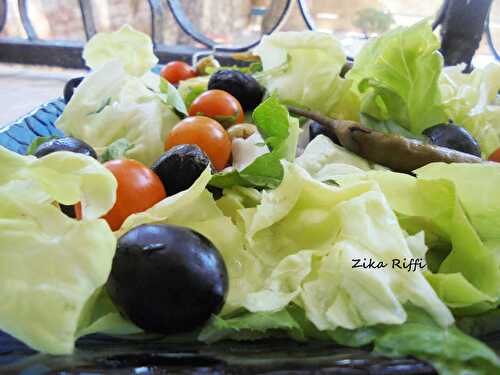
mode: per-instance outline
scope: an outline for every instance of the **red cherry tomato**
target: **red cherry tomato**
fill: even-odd
[[[497,149],[497,150],[492,153],[489,157],[490,162],[491,161],[498,162],[500,163],[500,148]]]
[[[167,138],[165,144],[165,151],[175,146],[183,144],[196,144],[205,152],[210,159],[215,169],[220,170],[224,169],[230,159],[232,146],[230,138],[226,130],[216,121],[207,117],[201,116],[195,116],[186,118],[173,127]]]
[[[236,123],[242,123],[244,120],[244,112],[238,100],[230,94],[222,90],[208,90],[197,97],[192,103],[188,111],[190,116],[206,116],[214,119],[226,127],[228,127]]]
[[[195,77],[196,76],[196,72],[191,66],[184,62],[180,61],[174,61],[167,64],[162,68],[160,73],[162,77],[172,84],[176,84],[180,81]]]
[[[114,160],[104,163],[104,166],[110,170],[116,179],[118,184],[115,204],[109,212],[103,217],[108,223],[113,231],[118,230],[129,215],[144,211],[165,198],[166,194],[163,184],[157,175],[148,168],[139,162],[134,160],[124,159],[126,160]]]

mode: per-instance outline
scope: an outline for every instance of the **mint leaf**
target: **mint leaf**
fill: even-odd
[[[240,172],[234,171],[223,173],[219,173],[213,176],[209,184],[221,188],[227,188],[238,185],[249,187],[275,188],[280,184],[283,177],[283,169],[281,163],[282,158],[293,162],[295,155],[299,130],[298,120],[289,116],[287,109],[279,101],[276,97],[271,96],[259,105],[253,112],[253,119],[266,144],[270,147],[271,152],[258,157],[248,166]]]

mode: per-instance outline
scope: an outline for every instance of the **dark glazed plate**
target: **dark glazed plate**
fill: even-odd
[[[227,342],[214,345],[168,343],[157,341],[137,341],[118,339],[96,335],[79,340],[74,354],[70,356],[54,356],[39,354],[6,334],[0,331],[0,374],[44,375],[49,374],[77,374],[86,375],[109,374],[242,374],[292,375],[313,374],[376,375],[412,375],[435,374],[434,369],[426,363],[412,359],[391,359],[370,353],[370,348],[354,349],[339,346],[332,343],[311,342],[306,344],[285,340],[270,340],[254,342]],[[31,143],[37,136],[63,135],[55,126],[55,122],[62,112],[65,105],[61,98],[40,107],[24,117],[0,130],[0,145],[23,155]]]

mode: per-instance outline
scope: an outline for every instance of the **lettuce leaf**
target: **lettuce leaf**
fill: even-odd
[[[170,130],[179,120],[173,110],[173,106],[164,102],[165,98],[157,94],[152,88],[159,92],[160,80],[158,76],[150,75],[140,78],[128,75],[121,64],[116,61],[110,61],[96,71],[92,73],[83,81],[55,125],[67,134],[81,139],[93,146],[100,155],[112,144],[121,139],[125,139],[133,146],[125,152],[125,156],[139,161],[150,166],[164,151],[164,141]]]
[[[184,102],[186,107],[189,108],[192,103],[197,97],[208,89],[208,83],[210,76],[201,76],[190,79],[181,81],[178,87],[178,91]]]
[[[500,107],[496,100],[497,94],[500,89],[500,64],[495,62],[488,65],[484,69],[476,68],[471,74],[464,74],[462,66],[444,68],[439,81],[439,87],[447,115],[457,124],[465,127],[479,142],[484,156],[487,157],[500,146]]]
[[[439,326],[426,314],[420,310],[412,308],[407,308],[409,315],[408,322],[400,326],[393,326],[385,327],[381,336],[376,338],[374,350],[382,354],[397,357],[411,355],[431,363],[437,370],[440,375],[464,375],[469,374],[486,375],[500,372],[500,358],[487,345],[466,335],[454,326],[444,328]]]
[[[266,87],[269,93],[277,95],[281,101],[321,112],[323,114],[343,119],[355,120],[359,119],[359,101],[357,95],[350,91],[352,81],[340,78],[339,74],[343,66],[347,61],[340,42],[330,34],[319,32],[307,31],[303,32],[280,32],[265,36],[255,50],[262,62],[263,72],[256,74],[257,79]]]
[[[280,160],[285,159],[290,161],[294,160],[300,130],[298,120],[290,116],[285,106],[281,105],[276,97],[270,97],[258,106],[253,113],[253,118],[256,125],[267,145],[271,148],[271,152],[259,156],[249,165],[240,171],[234,170],[227,172],[222,172],[214,176],[210,182],[211,185],[222,188],[227,188],[238,185],[249,187],[268,187],[273,188],[279,185],[283,177],[283,170]]]
[[[426,256],[430,271],[435,273],[426,272],[426,277],[443,301],[458,314],[474,314],[494,308],[499,299],[500,288],[499,257],[500,249],[498,215],[500,204],[494,189],[498,185],[499,167],[493,163],[477,165],[432,163],[416,171],[418,178],[387,171],[369,171],[370,165],[324,138],[316,137],[297,160],[297,164],[305,168],[315,179],[325,182],[333,182],[342,186],[357,184],[361,181],[377,181],[391,207],[397,214],[401,226],[408,232],[414,234],[425,230],[425,242],[430,248]],[[476,191],[485,191],[479,196]]]
[[[424,230],[430,237],[436,236],[447,243],[449,247],[438,267],[438,275],[432,275],[429,279],[442,299],[451,307],[468,307],[468,313],[477,313],[494,307],[500,296],[500,269],[494,254],[481,240],[474,228],[469,221],[460,203],[454,184],[450,180],[416,178],[406,175],[389,172],[374,171],[368,173],[369,178],[377,181],[393,210],[398,214],[401,225],[412,232]],[[438,246],[435,250],[430,243],[430,253],[441,251]]]
[[[148,36],[133,29],[129,26],[124,26],[117,32],[96,34],[87,44],[84,51],[84,58],[93,71],[90,75],[85,78],[66,107],[61,117],[57,121],[56,125],[67,134],[79,138],[93,146],[100,155],[115,142],[124,138],[132,147],[125,151],[125,157],[137,160],[149,166],[163,153],[165,139],[170,130],[179,120],[176,113],[185,114],[186,109],[180,95],[172,85],[162,81],[159,75],[149,71],[158,61],[153,52],[152,41]]]
[[[242,306],[250,312],[272,312],[281,310],[291,303],[296,303],[303,307],[309,320],[320,330],[332,330],[338,327],[353,329],[382,323],[391,324],[401,324],[407,319],[403,304],[409,301],[427,311],[442,325],[450,324],[453,320],[451,314],[435,293],[421,272],[402,272],[389,266],[378,270],[353,268],[354,259],[372,259],[391,265],[393,259],[411,258],[413,255],[406,238],[385,198],[374,182],[362,182],[343,187],[331,186],[312,179],[306,171],[294,164],[284,162],[285,176],[280,186],[275,190],[263,192],[261,202],[257,207],[238,210],[245,226],[246,249],[260,261],[263,267],[260,285],[255,285],[256,291],[247,294]],[[412,240],[412,249],[422,246],[417,252],[425,252],[423,241],[418,245]],[[366,233],[361,238],[358,233]]]
[[[481,238],[484,240],[496,240],[500,239],[500,196],[497,191],[500,184],[500,164],[496,163],[484,163],[479,165],[463,164],[457,164],[433,163],[414,171],[419,178],[430,179],[445,179],[452,182],[455,186],[457,195],[469,219]]]
[[[88,66],[93,70],[97,70],[110,61],[116,60],[123,64],[125,70],[128,74],[138,77],[142,76],[157,64],[158,58],[154,55],[153,44],[149,36],[132,28],[130,25],[125,25],[115,32],[101,32],[92,37],[85,46],[83,53],[83,58]]]
[[[399,27],[382,35],[366,44],[357,56],[352,70],[348,72],[347,78],[353,80],[355,86],[361,94],[361,111],[380,120],[391,120],[415,134],[420,135],[424,129],[437,124],[448,121],[441,100],[438,82],[443,65],[442,58],[438,51],[440,44],[438,37],[433,33],[428,19],[409,27]]]
[[[0,242],[0,295],[3,301],[0,310],[0,328],[36,350],[53,354],[67,354],[72,352],[81,327],[81,321],[94,306],[95,296],[106,281],[110,270],[116,242],[114,235],[105,221],[97,218],[105,213],[113,206],[115,199],[116,182],[112,174],[97,161],[84,155],[67,152],[52,153],[40,159],[29,156],[20,156],[0,147],[0,230],[3,238]],[[78,221],[64,215],[54,203],[75,204],[82,201],[84,220]]]
[[[99,162],[104,163],[111,160],[124,159],[127,151],[133,147],[126,138],[121,138],[114,142],[109,145],[106,149],[99,157]]]

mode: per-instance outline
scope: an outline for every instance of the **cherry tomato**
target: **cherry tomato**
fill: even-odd
[[[492,153],[489,157],[490,162],[491,161],[498,162],[500,163],[500,148],[497,149],[497,150]]]
[[[75,218],[78,220],[82,220],[83,216],[81,202],[79,202],[75,205],[74,206]]]
[[[195,116],[186,118],[173,127],[167,138],[165,144],[165,151],[177,145],[184,144],[194,144],[201,148],[207,155],[210,159],[215,169],[220,170],[224,169],[230,159],[231,153],[231,140],[226,130],[216,121],[210,118],[202,116]]]
[[[180,61],[174,61],[167,64],[162,68],[160,73],[162,77],[171,83],[176,85],[179,81],[188,79],[196,76],[196,71],[188,64],[184,62]]]
[[[118,230],[129,215],[144,211],[165,198],[166,194],[164,187],[159,177],[148,168],[139,162],[134,160],[124,159],[126,160],[114,160],[104,163],[104,166],[110,170],[116,179],[118,184],[115,204],[109,212],[103,217],[108,223],[113,231]]]
[[[222,90],[216,90],[209,90],[199,95],[192,103],[188,111],[190,116],[200,115],[209,117],[214,119],[226,127],[228,127],[236,123],[242,123],[244,120],[244,112],[238,100],[228,93]]]

